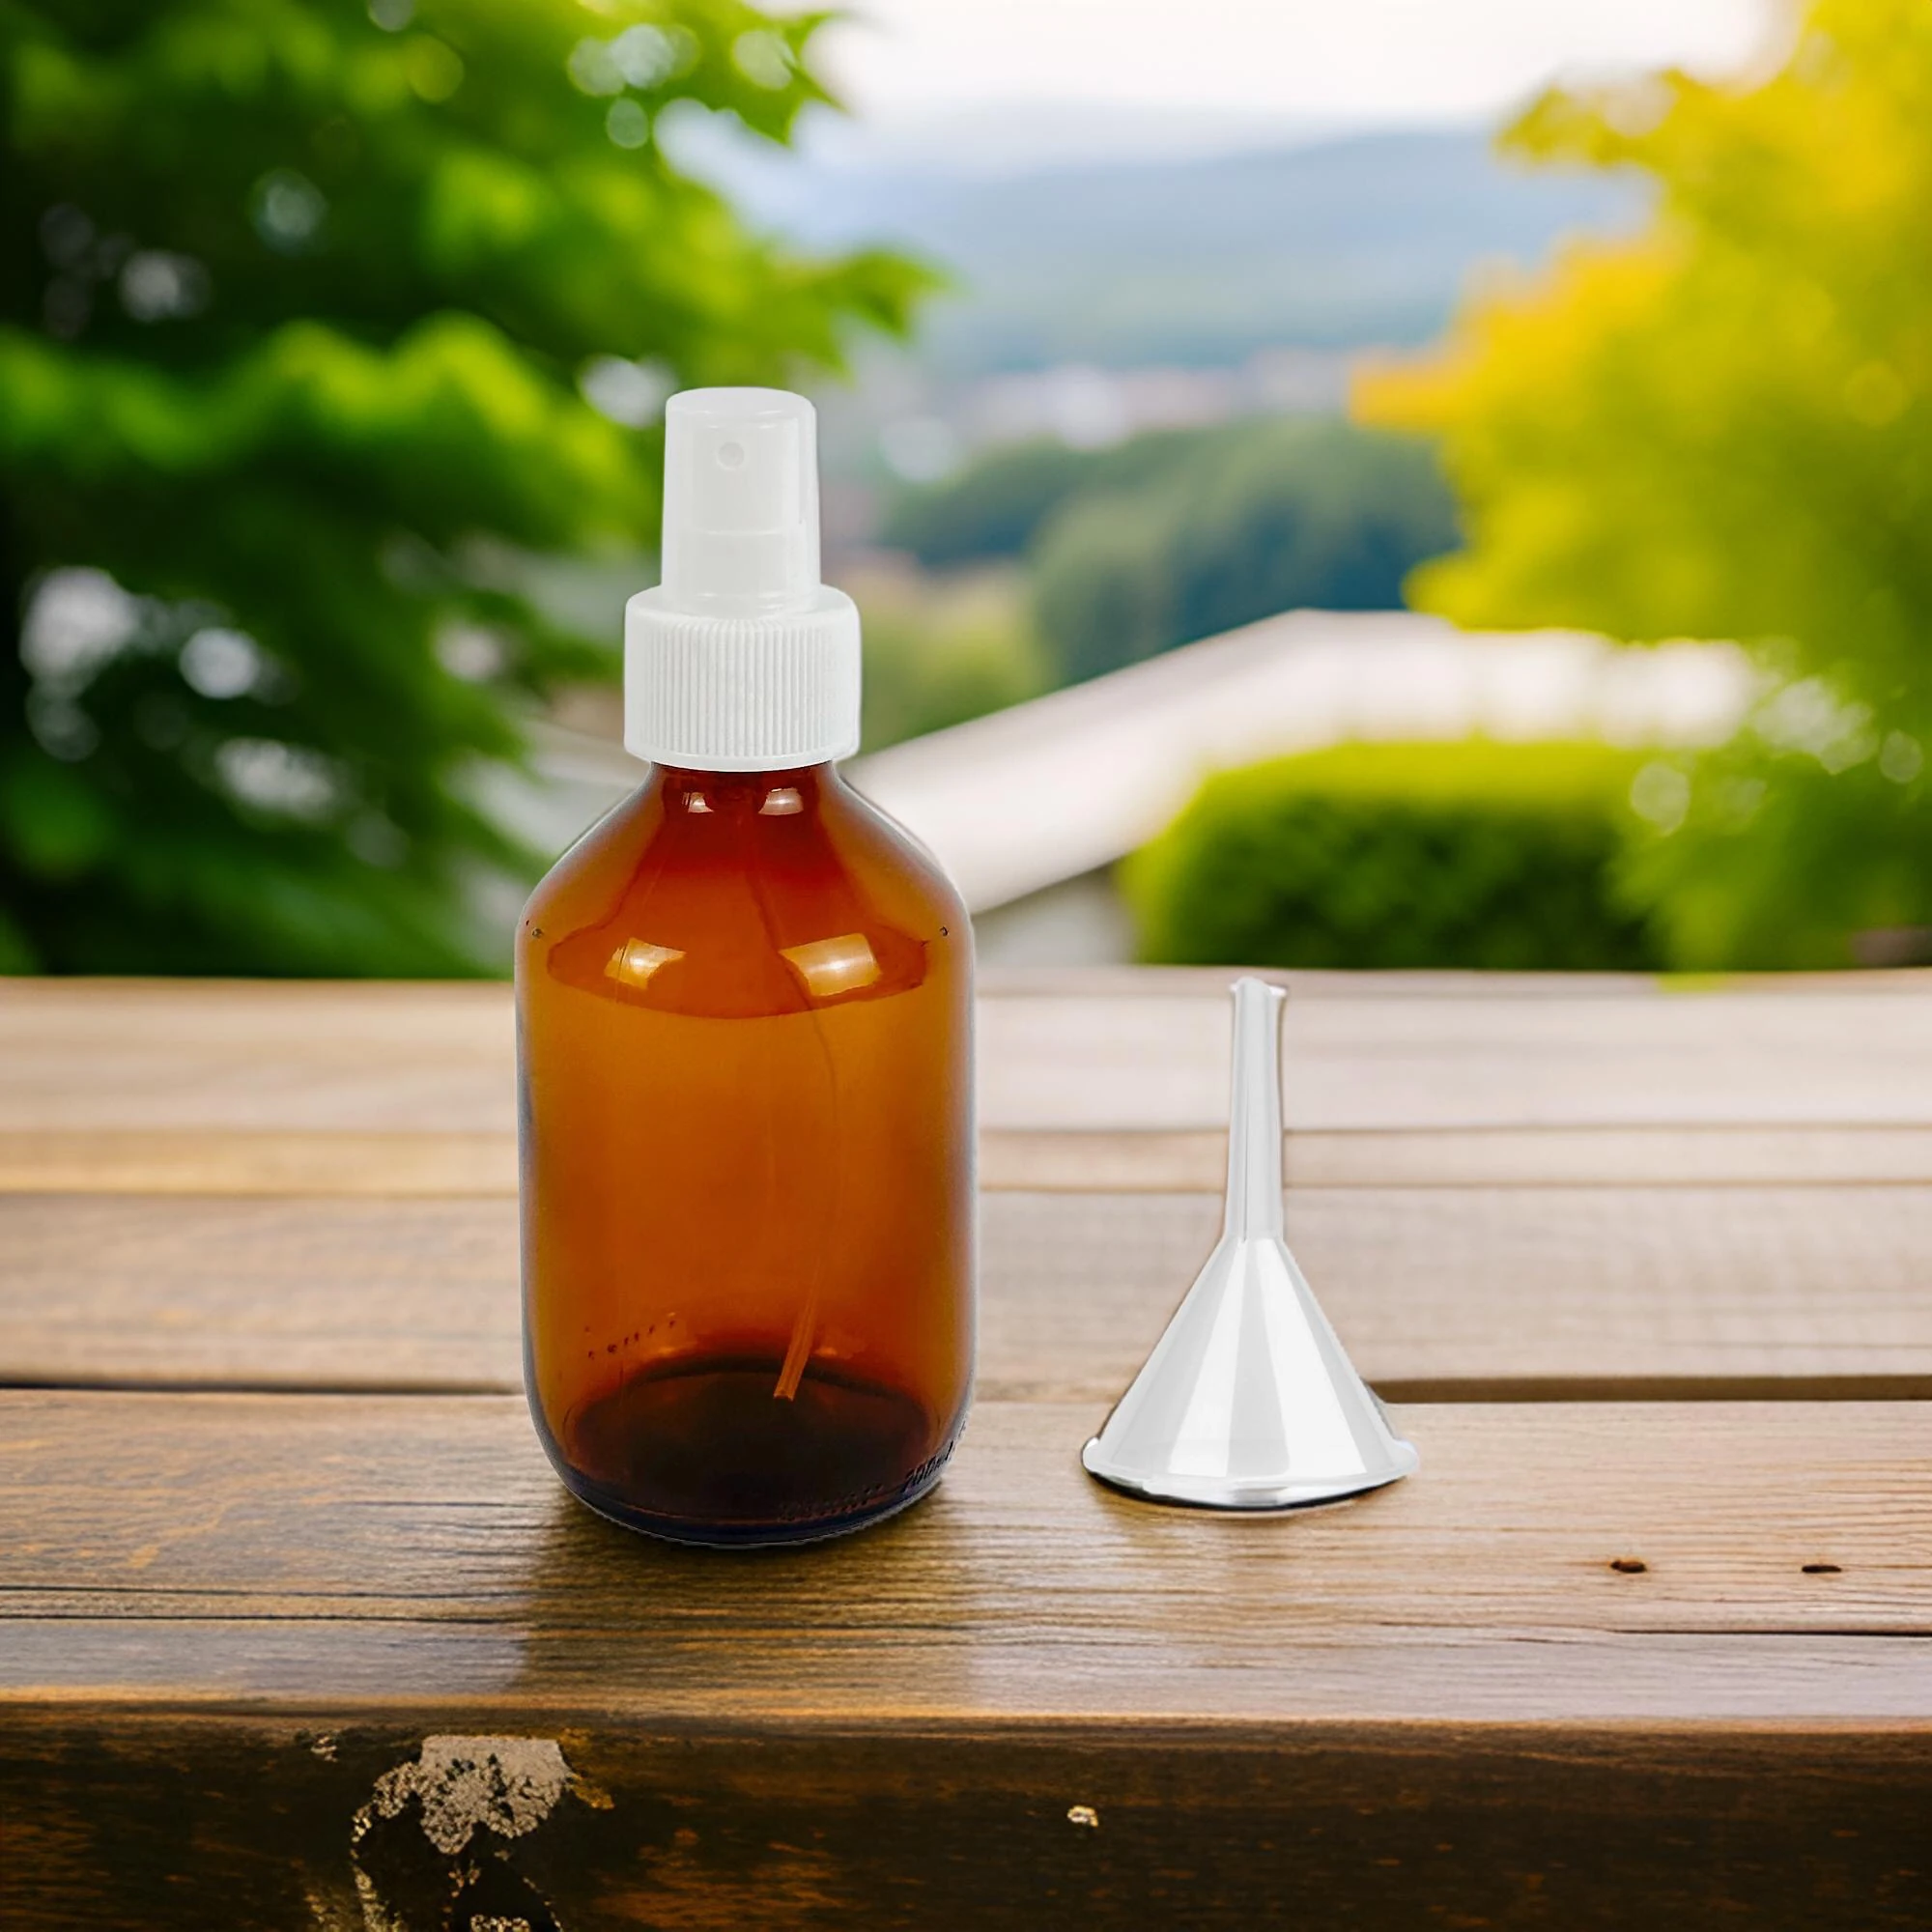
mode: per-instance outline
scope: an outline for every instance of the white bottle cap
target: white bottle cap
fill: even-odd
[[[690,390],[668,403],[661,584],[631,598],[626,612],[625,743],[634,755],[657,762],[702,770],[794,769],[850,754],[859,743],[860,625],[851,599],[820,582],[815,412],[808,399],[781,390],[742,387]]]

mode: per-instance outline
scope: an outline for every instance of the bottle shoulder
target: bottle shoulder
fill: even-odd
[[[528,998],[552,987],[670,1011],[719,1016],[776,1013],[893,996],[938,980],[971,981],[971,932],[963,902],[934,859],[895,822],[828,773],[787,786],[715,775],[657,775],[594,827],[553,867],[525,909],[518,938],[518,975]]]
[[[834,820],[834,836],[854,867],[874,872],[889,889],[929,908],[933,913],[964,923],[969,917],[962,895],[935,854],[895,819],[855,788],[841,784]]]
[[[654,834],[664,813],[649,780],[592,823],[558,856],[533,889],[524,908],[520,931],[529,932],[533,923],[567,922],[608,895],[612,884],[633,867]]]

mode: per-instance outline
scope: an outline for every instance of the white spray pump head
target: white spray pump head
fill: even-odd
[[[808,608],[820,589],[815,412],[808,399],[782,390],[742,387],[685,391],[667,405],[662,559],[664,599],[675,611],[753,616]]]
[[[736,387],[684,391],[667,404],[662,583],[631,599],[626,619],[626,746],[637,756],[696,770],[777,770],[820,763],[858,749],[861,645],[858,613],[847,597],[820,583],[815,412],[805,397],[775,389]]]

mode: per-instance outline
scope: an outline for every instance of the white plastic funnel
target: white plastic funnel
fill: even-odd
[[[1150,1498],[1219,1508],[1263,1509],[1303,1506],[1336,1500],[1393,1482],[1419,1467],[1417,1450],[1394,1433],[1380,1404],[1355,1372],[1285,1242],[1282,1198],[1281,990],[1252,977],[1236,980],[1226,1214],[1222,1236],[1144,1367],[1081,1458],[1088,1472],[1110,1485]]]

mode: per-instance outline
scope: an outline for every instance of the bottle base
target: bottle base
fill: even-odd
[[[845,1516],[788,1523],[749,1524],[696,1523],[685,1519],[661,1517],[620,1501],[559,1463],[559,1474],[570,1495],[593,1514],[627,1530],[673,1544],[713,1548],[779,1548],[828,1540],[865,1530],[911,1508],[936,1487],[950,1459],[950,1449],[895,1498]]]
[[[857,1531],[911,1506],[937,1483],[959,1433],[956,1425],[932,1451],[933,1424],[923,1405],[896,1389],[809,1368],[790,1400],[776,1397],[780,1361],[738,1357],[685,1362],[641,1373],[564,1418],[561,1442],[552,1441],[539,1415],[539,1432],[567,1489],[595,1513],[625,1527],[666,1540],[708,1547],[753,1547],[808,1542]]]

